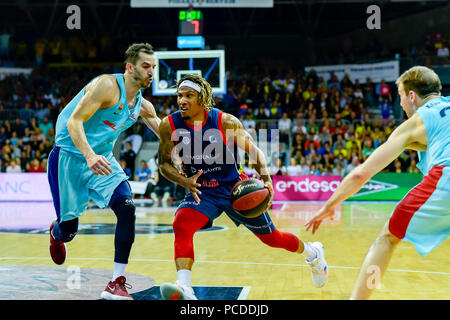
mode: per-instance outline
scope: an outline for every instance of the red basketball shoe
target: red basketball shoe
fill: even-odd
[[[49,245],[50,253],[51,257],[55,264],[61,265],[65,262],[66,256],[66,246],[64,242],[55,240],[52,235],[52,230],[56,222],[56,220],[52,222],[52,223],[49,230],[50,236],[50,247]]]
[[[132,289],[131,285],[130,285],[126,283],[126,278],[123,276],[119,276],[114,282],[110,281],[103,292],[102,291],[101,298],[102,298],[106,300],[134,300],[132,296],[128,294],[127,289]]]

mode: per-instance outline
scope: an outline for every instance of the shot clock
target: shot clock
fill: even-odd
[[[203,13],[198,10],[183,10],[179,12],[179,36],[198,36],[202,35],[203,31]]]

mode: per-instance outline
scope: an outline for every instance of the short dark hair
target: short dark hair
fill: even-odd
[[[146,43],[135,43],[131,45],[130,45],[126,51],[125,54],[125,63],[129,63],[136,64],[136,63],[139,58],[139,53],[141,52],[152,55],[154,54],[153,48],[150,44]]]

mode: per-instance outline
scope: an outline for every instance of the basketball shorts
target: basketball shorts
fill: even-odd
[[[214,220],[220,216],[224,211],[236,226],[243,225],[252,232],[256,234],[270,234],[276,229],[267,211],[255,218],[245,218],[239,215],[232,207],[230,199],[230,193],[235,184],[238,180],[235,181],[230,183],[225,183],[214,188],[198,188],[203,193],[199,196],[201,203],[197,204],[190,192],[188,193],[179,205],[177,210],[185,207],[193,209],[198,211],[209,217],[210,221],[208,225],[211,226]]]
[[[108,175],[95,175],[89,168],[86,161],[83,156],[72,153],[55,146],[49,155],[47,172],[54,205],[59,222],[70,220],[79,217],[87,209],[89,198],[93,200],[100,208],[106,207],[109,203],[114,191],[121,182],[129,179],[112,154],[105,155],[106,159],[111,163],[110,166],[113,172]]]
[[[419,184],[409,191],[405,197],[398,203],[391,216],[389,222],[389,231],[398,238],[413,243],[418,253],[423,256],[429,253],[449,237],[450,229],[450,167],[444,166],[434,166]]]

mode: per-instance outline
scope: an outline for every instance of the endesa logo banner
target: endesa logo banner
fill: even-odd
[[[272,179],[275,193],[274,197],[274,201],[325,201],[329,199],[333,193],[338,187],[342,180],[342,176],[273,176]]]

